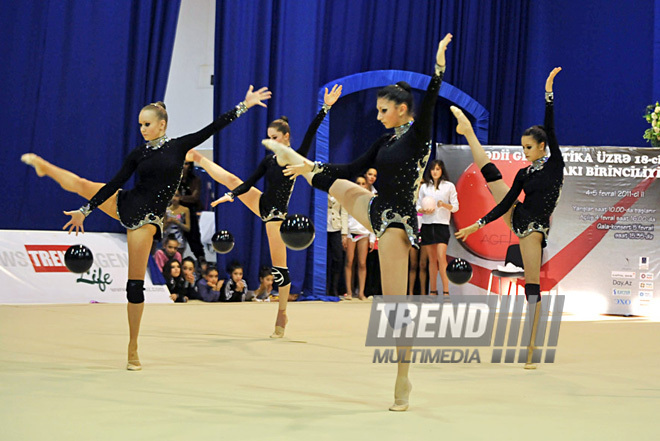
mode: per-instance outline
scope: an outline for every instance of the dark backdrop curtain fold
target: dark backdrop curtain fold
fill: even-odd
[[[84,0],[11,2],[4,5],[0,15],[1,51],[0,76],[4,85],[0,89],[0,136],[5,145],[1,159],[5,204],[12,207],[11,216],[0,216],[0,228],[59,230],[67,220],[61,211],[75,209],[83,205],[83,199],[63,190],[50,179],[37,179],[33,170],[19,163],[21,153],[33,152],[92,181],[106,182],[119,170],[127,153],[141,141],[137,118],[140,108],[150,102],[163,99],[169,70],[180,1],[152,0],[108,2],[91,2]],[[87,231],[125,231],[118,222],[99,212],[94,212],[84,224]]]

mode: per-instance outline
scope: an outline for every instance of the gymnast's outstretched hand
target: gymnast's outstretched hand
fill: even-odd
[[[210,203],[213,208],[222,203],[228,202],[232,202],[235,200],[234,199],[229,193],[226,194],[220,198]]]
[[[554,77],[563,69],[560,67],[555,67],[550,73],[546,81],[545,90],[547,93],[553,92],[553,87]]]
[[[448,33],[439,43],[438,50],[436,56],[436,63],[440,66],[446,66],[445,53],[447,47],[453,38],[452,34]]]
[[[475,232],[479,229],[479,224],[475,223],[471,225],[462,229],[455,233],[455,235],[457,239],[465,241],[469,235]]]
[[[342,85],[335,84],[332,88],[332,89],[329,93],[327,88],[325,88],[324,103],[328,106],[330,106],[334,105],[340,96],[342,91],[343,87]]]
[[[253,91],[253,87],[254,86],[250,85],[245,97],[245,104],[247,108],[257,105],[264,107],[268,107],[262,101],[268,100],[272,97],[272,93],[267,87],[263,87],[256,91]]]
[[[79,210],[72,211],[65,211],[64,214],[71,216],[71,220],[64,225],[63,230],[69,229],[69,235],[74,229],[77,236],[79,231],[84,233],[83,223],[85,219],[85,215]]]

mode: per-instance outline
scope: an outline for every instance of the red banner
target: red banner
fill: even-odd
[[[72,245],[27,245],[26,243],[25,248],[36,273],[47,272],[62,272],[67,273],[69,272],[64,263],[64,257],[66,250]]]

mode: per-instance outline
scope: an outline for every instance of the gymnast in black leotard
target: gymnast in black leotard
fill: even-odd
[[[89,181],[56,166],[31,153],[22,156],[22,161],[34,167],[39,176],[50,176],[66,190],[78,194],[90,201],[78,210],[64,212],[72,218],[63,228],[77,233],[83,230],[83,221],[97,207],[127,227],[127,238],[129,261],[127,289],[129,332],[128,359],[127,370],[141,370],[137,342],[144,303],[144,278],[154,236],[162,235],[163,219],[167,207],[180,182],[186,152],[199,144],[230,123],[254,105],[266,106],[261,102],[271,97],[270,92],[265,88],[255,91],[251,85],[244,101],[200,131],[177,139],[169,139],[166,135],[167,113],[163,102],[153,103],[144,107],[139,116],[141,134],[146,142],[133,150],[128,156],[121,169],[110,182],[106,184]],[[119,189],[135,173],[136,177],[135,187],[130,190]]]
[[[182,175],[184,159],[187,152],[200,144],[248,110],[245,104],[241,103],[231,110],[222,115],[202,130],[179,138],[171,139],[164,135],[136,147],[128,156],[119,172],[90,199],[80,210],[86,217],[101,204],[117,192],[117,214],[122,225],[127,229],[134,230],[146,224],[153,224],[158,228],[157,235],[162,234],[164,216],[168,205],[177,189]],[[120,188],[135,172],[137,178],[134,188],[125,191]],[[148,106],[144,109],[164,112],[163,104],[157,103]]]
[[[294,176],[301,174],[315,187],[329,192],[356,220],[379,236],[379,250],[383,295],[405,295],[407,291],[408,255],[411,246],[418,246],[418,231],[416,205],[417,189],[430,153],[432,115],[445,68],[445,51],[452,37],[449,33],[439,44],[435,59],[436,67],[423,100],[419,116],[414,120],[412,110],[412,96],[409,85],[403,81],[379,90],[376,106],[378,111],[377,119],[388,129],[395,129],[395,133],[386,135],[377,140],[360,158],[350,164],[342,165],[313,163],[282,144],[267,140],[262,142],[275,153],[279,160],[291,164],[285,173]],[[395,385],[395,401],[389,410],[398,411],[407,410],[411,384],[408,378],[409,365],[406,355],[398,365],[397,379]],[[380,182],[378,196],[348,180],[370,166],[376,166]],[[408,355],[410,347],[400,347]]]
[[[226,194],[232,199],[245,193],[260,179],[265,176],[265,189],[259,200],[259,210],[261,218],[264,222],[277,221],[282,221],[287,217],[288,205],[294,187],[295,181],[290,179],[283,174],[284,167],[280,166],[277,162],[275,155],[267,154],[252,175],[241,184]],[[306,157],[318,128],[332,106],[324,105],[308,128],[302,143],[297,152],[301,155]],[[276,138],[278,132],[286,136],[290,133],[288,118],[284,117],[273,121],[268,128],[272,135],[271,139]]]
[[[480,169],[497,204],[490,212],[473,224],[456,232],[456,238],[463,240],[483,226],[502,216],[507,224],[519,238],[525,273],[525,294],[530,306],[530,312],[536,315],[532,335],[532,344],[536,335],[537,318],[540,305],[540,272],[542,256],[542,249],[546,246],[550,225],[550,217],[556,206],[562,188],[564,163],[555,134],[554,119],[554,103],[553,86],[554,78],[562,69],[557,67],[550,72],[545,84],[545,127],[534,126],[524,131],[521,141],[525,157],[532,164],[518,172],[511,188],[505,184],[499,171],[487,156],[475,135],[470,122],[460,109],[452,106],[452,110],[458,121],[457,132],[465,136],[470,146],[475,163]],[[525,369],[534,369],[535,365],[531,362],[532,350],[530,350]],[[521,203],[516,199],[524,189],[526,199]],[[550,150],[550,157],[546,156],[546,145]]]
[[[432,116],[444,73],[444,66],[437,68],[428,85],[419,116],[414,120],[407,121],[402,125],[394,127],[394,134],[387,134],[378,139],[361,157],[348,164],[316,164],[317,171],[312,180],[312,186],[327,192],[337,179],[350,179],[373,165],[379,172],[379,193],[371,198],[369,209],[369,220],[373,231],[379,239],[389,227],[404,229],[412,246],[419,248],[416,202],[418,188],[431,151]],[[412,109],[412,95],[410,87],[404,81],[379,90],[378,97],[394,102],[409,102],[408,107]]]
[[[284,167],[278,164],[278,158],[270,153],[261,162],[253,174],[244,183],[237,177],[193,150],[187,160],[193,160],[200,164],[209,174],[214,179],[232,190],[210,204],[213,206],[239,198],[245,205],[265,222],[273,270],[274,281],[278,286],[278,314],[276,320],[275,331],[271,334],[271,338],[283,338],[288,320],[286,313],[290,288],[290,278],[287,264],[286,247],[278,231],[287,213],[289,200],[295,183],[283,174]],[[336,84],[330,92],[325,89],[324,105],[310,125],[298,151],[302,155],[306,155],[318,128],[331,107],[341,95],[342,87]],[[287,120],[279,119],[272,122],[268,128],[268,137],[289,146],[290,143],[290,128]],[[253,186],[264,175],[266,179],[264,194]]]
[[[550,217],[556,206],[563,183],[564,160],[559,149],[554,129],[553,93],[546,93],[546,107],[544,127],[535,126],[527,130],[523,136],[532,138],[538,143],[547,142],[551,155],[538,157],[533,155],[531,139],[527,141],[524,145],[527,158],[533,162],[530,166],[519,170],[509,191],[499,204],[477,222],[480,228],[502,216],[512,207],[511,220],[512,229],[519,238],[524,238],[537,231],[543,235],[542,247],[546,247],[550,224]],[[523,202],[516,201],[523,189],[525,193],[525,198]]]

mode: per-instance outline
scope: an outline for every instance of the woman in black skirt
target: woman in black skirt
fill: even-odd
[[[420,189],[417,204],[417,209],[422,214],[421,241],[422,247],[427,249],[429,258],[430,295],[437,295],[437,277],[439,272],[443,286],[443,294],[448,296],[449,281],[446,273],[447,261],[446,256],[449,237],[449,225],[451,214],[458,211],[459,205],[455,185],[448,180],[444,162],[440,160],[435,160],[430,163],[424,175],[424,179]],[[427,203],[433,201],[432,205]]]

